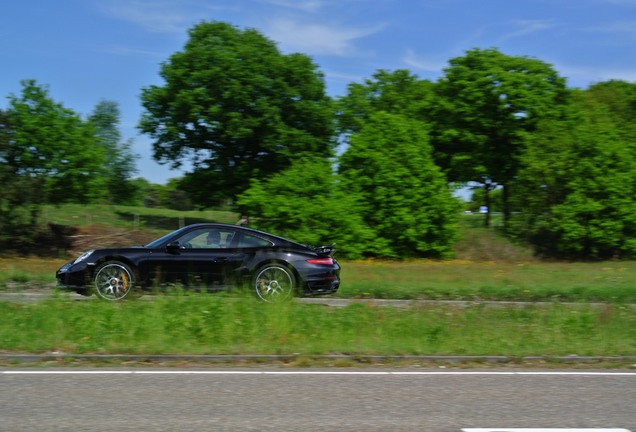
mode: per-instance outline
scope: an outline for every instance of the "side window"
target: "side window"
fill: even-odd
[[[270,246],[273,244],[267,240],[263,239],[259,237],[247,234],[243,234],[240,239],[238,243],[238,248],[248,248],[265,247]]]
[[[229,248],[236,231],[231,230],[215,229],[204,229],[191,232],[180,239],[180,243],[186,248],[193,248],[197,249],[202,248],[210,248],[214,249],[225,248]]]
[[[231,243],[234,236],[235,232],[231,230],[211,230],[206,236],[206,243],[203,247],[216,249],[220,248],[222,249],[231,247]]]
[[[206,244],[206,240],[207,230],[200,229],[202,230],[198,230],[191,232],[187,233],[180,238],[179,237],[179,242],[181,246],[188,249],[191,248],[201,248]]]
[[[231,247],[232,241],[234,237],[235,233],[234,231],[222,231],[221,234],[221,247],[226,248],[227,248]]]

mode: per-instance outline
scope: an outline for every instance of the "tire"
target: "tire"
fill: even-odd
[[[135,284],[135,279],[134,274],[130,268],[125,264],[117,261],[109,261],[99,266],[95,274],[93,280],[95,293],[102,299],[113,301],[121,300],[129,296]]]
[[[278,264],[269,264],[260,268],[257,272],[253,282],[255,292],[259,299],[265,302],[272,303],[282,302],[292,297],[296,290],[296,280],[292,272],[285,266]]]

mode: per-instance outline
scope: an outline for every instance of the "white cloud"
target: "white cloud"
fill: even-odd
[[[626,6],[636,6],[636,0],[597,0],[598,3],[613,5]]]
[[[316,12],[320,9],[324,7],[326,3],[324,0],[263,0],[263,2],[269,4],[299,10],[310,13]]]
[[[512,24],[515,28],[514,30],[508,33],[503,36],[502,40],[506,40],[514,38],[521,37],[531,34],[547,30],[554,27],[554,24],[552,20],[517,20],[512,22]]]
[[[586,30],[590,32],[595,32],[613,34],[635,38],[636,36],[636,21],[633,20],[629,21],[617,21],[603,25],[589,28]]]
[[[106,13],[111,16],[140,26],[146,30],[151,32],[164,33],[182,33],[189,20],[188,16],[184,14],[178,4],[164,0],[114,0],[105,2],[99,4],[100,8]]]
[[[441,73],[443,69],[447,66],[447,61],[443,61],[424,59],[418,57],[414,51],[409,49],[403,58],[404,63],[410,67],[416,69],[428,72]]]
[[[636,82],[636,69],[610,67],[606,68],[579,66],[564,65],[557,62],[553,65],[560,75],[567,78],[570,86],[585,88],[594,83],[612,80],[622,80],[630,82]]]
[[[326,80],[335,83],[339,85],[352,83],[353,82],[364,82],[365,76],[358,74],[348,73],[344,73],[332,70],[324,70]]]
[[[129,47],[119,46],[110,46],[104,50],[105,52],[118,55],[125,56],[140,57],[138,56],[147,57],[158,57],[162,58],[166,56],[166,53],[157,51],[153,51],[145,49],[141,49]]]
[[[308,23],[286,18],[278,18],[269,21],[265,33],[270,38],[279,43],[285,51],[298,51],[314,55],[327,55],[346,56],[358,53],[354,41],[380,31],[384,26],[379,26],[364,28],[328,26],[324,24]]]

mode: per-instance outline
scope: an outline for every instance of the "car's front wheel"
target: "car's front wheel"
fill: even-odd
[[[115,261],[109,261],[98,267],[94,277],[94,286],[96,294],[101,298],[107,300],[121,300],[128,296],[133,289],[135,282],[134,275],[132,271],[126,264]]]
[[[273,303],[283,301],[292,296],[296,289],[296,283],[295,278],[291,271],[283,265],[277,264],[269,264],[260,268],[257,272],[254,281],[255,292],[260,299],[266,302]]]

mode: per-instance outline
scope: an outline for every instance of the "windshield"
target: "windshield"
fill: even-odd
[[[167,243],[172,239],[180,236],[188,227],[184,227],[180,229],[163,236],[145,245],[145,247],[150,248],[155,248],[165,243]]]

